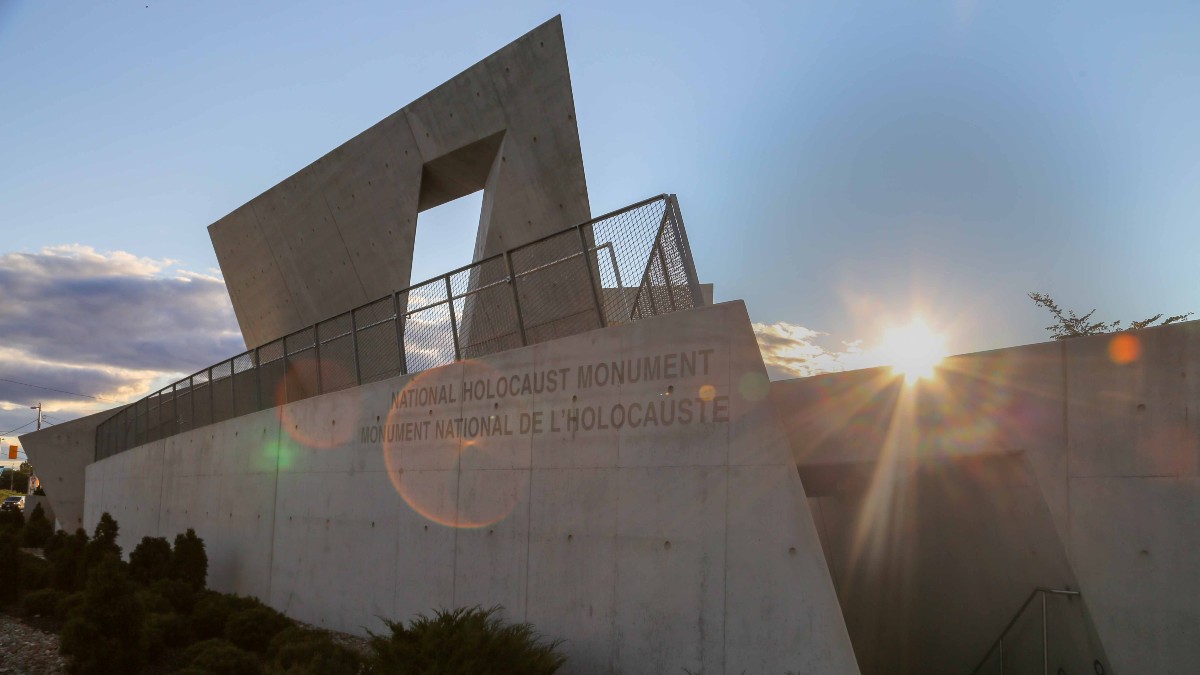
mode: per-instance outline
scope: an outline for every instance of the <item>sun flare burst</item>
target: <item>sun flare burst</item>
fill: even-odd
[[[908,325],[891,328],[885,331],[881,350],[886,363],[892,366],[894,372],[905,376],[906,382],[912,383],[922,378],[933,377],[935,367],[946,357],[944,336],[933,331],[920,318],[914,318]]]

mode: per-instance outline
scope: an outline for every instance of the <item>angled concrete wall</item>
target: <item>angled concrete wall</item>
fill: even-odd
[[[71,532],[84,524],[85,468],[94,461],[96,427],[124,408],[120,407],[84,417],[20,436],[20,440],[28,455],[31,464],[43,482],[42,486],[62,528]]]
[[[378,616],[405,619],[442,607],[503,604],[507,615],[567,641],[568,672],[858,672],[801,482],[767,396],[766,375],[743,304],[728,303],[587,333],[306,400],[186,433],[113,456],[87,468],[87,522],[109,510],[121,524],[121,545],[194,527],[207,543],[213,587],[255,595],[301,620],[352,632],[381,628]],[[629,369],[622,383],[613,381],[614,366]]]
[[[1103,664],[1109,673],[1189,672],[1200,659],[1200,586],[1193,573],[1200,564],[1200,540],[1194,534],[1200,522],[1200,425],[1200,322],[993,351],[948,359],[933,382],[923,385],[906,414],[901,414],[901,382],[880,368],[775,383],[771,392],[810,493],[829,494],[813,501],[833,573],[864,672],[896,672],[871,654],[905,654],[924,646],[945,645],[944,654],[961,653],[957,668],[973,666],[963,645],[984,645],[997,637],[1008,618],[996,615],[997,607],[1018,607],[1030,585],[1069,585],[1082,591],[1087,615],[1109,661]],[[909,497],[901,513],[922,513],[920,525],[943,533],[942,543],[915,543],[903,549],[911,558],[890,557],[852,567],[837,551],[847,551],[849,532],[866,531],[886,540],[906,537],[904,516],[867,526],[859,515],[869,497],[839,488],[837,476],[855,466],[877,467],[891,465],[897,487],[889,494]],[[883,634],[870,628],[888,608],[877,594],[849,591],[843,581],[856,575],[880,581],[901,568],[931,570],[892,600],[925,613],[926,619]],[[1021,471],[967,471],[963,462],[993,462],[987,457],[1014,457]],[[946,596],[974,599],[956,607]],[[964,560],[984,554],[988,564]],[[1001,477],[1025,475],[1014,485]]]
[[[208,227],[247,347],[257,346],[408,286],[419,211],[479,190],[485,190],[474,259],[493,255],[591,218],[561,23],[557,16],[362,133]]]

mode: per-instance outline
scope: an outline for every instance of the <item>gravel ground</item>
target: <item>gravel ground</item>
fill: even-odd
[[[6,674],[51,675],[66,673],[66,660],[58,653],[59,641],[57,635],[27,626],[12,616],[0,614],[0,673]]]
[[[66,659],[59,654],[59,640],[57,635],[28,626],[15,617],[0,612],[0,675],[61,675],[66,673]],[[366,638],[324,629],[298,622],[303,627],[326,632],[335,642],[365,655],[369,652]]]

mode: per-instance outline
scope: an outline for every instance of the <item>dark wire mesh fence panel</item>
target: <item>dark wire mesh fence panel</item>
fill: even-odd
[[[440,278],[412,288],[404,299],[410,308],[406,314],[403,334],[405,354],[409,372],[416,372],[451,363],[455,360],[455,328],[451,320],[451,306],[447,298],[445,279]]]
[[[124,433],[123,434],[124,442],[127,447],[134,447],[136,444],[136,435],[135,431],[136,425],[136,411],[134,406],[130,406],[123,414]]]
[[[513,251],[511,257],[526,336],[529,345],[601,327],[601,318],[597,305],[597,294],[591,283],[587,260],[578,231],[570,230]]]
[[[672,197],[664,195],[634,205],[427,282],[416,285],[243,354],[134,403],[96,428],[97,457],[112,455],[139,444],[284,403],[471,358],[695,306],[699,302],[698,285],[679,211]]]
[[[134,415],[133,424],[133,442],[134,446],[143,444],[145,440],[146,404],[146,400],[143,399],[136,402],[133,406]]]
[[[192,376],[192,390],[194,423],[195,428],[212,424],[212,392],[210,386],[209,372],[205,370]]]
[[[516,308],[513,287],[510,283],[506,263],[503,256],[496,256],[480,262],[468,269],[450,275],[450,285],[454,299],[455,314],[458,320],[460,351],[462,359],[477,358],[485,355],[521,346],[520,321]]]
[[[162,400],[161,392],[156,392],[147,398],[147,435],[146,433],[147,442],[153,442],[161,439],[160,430],[160,419]]]
[[[112,433],[113,443],[116,448],[121,448],[126,447],[124,438],[125,420],[126,409],[117,414],[112,420]]]
[[[355,386],[357,382],[354,348],[350,313],[345,313],[317,325],[317,336],[320,343],[320,359],[319,363],[320,375],[320,393],[327,393]]]
[[[666,289],[671,301],[672,311],[678,311],[695,308],[695,303],[688,277],[688,268],[687,253],[684,247],[680,231],[673,227],[666,227],[660,237],[658,253],[664,272]]]
[[[254,362],[254,352],[246,352],[232,359],[232,379],[234,415],[239,416],[258,411],[258,391],[256,379],[257,373]]]
[[[672,298],[667,285],[668,281],[665,271],[661,248],[656,244],[647,266],[644,282],[645,286],[640,290],[644,293],[648,293],[656,315],[667,313],[673,310]]]
[[[286,402],[284,389],[285,373],[284,347],[282,338],[259,348],[259,372],[258,376],[261,407],[274,407]]]
[[[358,364],[361,383],[373,382],[402,374],[394,298],[390,296],[354,310],[354,321],[357,336]]]
[[[595,247],[611,247],[610,267],[614,258],[621,277],[621,285],[615,286],[617,272],[613,272],[613,279],[605,279],[605,289],[620,288],[625,291],[607,293],[606,314],[610,316],[620,316],[619,320],[612,320],[610,324],[626,323],[634,318],[634,296],[641,283],[647,263],[668,210],[668,200],[657,199],[637,207],[594,222],[590,226]]]
[[[319,394],[319,371],[315,349],[315,327],[310,327],[287,336],[284,340],[287,356],[287,366],[285,374],[285,385],[286,401],[291,402],[305,399]]]
[[[189,379],[176,383],[176,412],[179,422],[178,433],[189,431],[195,427],[193,414],[191,380]]]
[[[176,411],[176,400],[175,385],[165,388],[161,392],[160,423],[159,438],[167,438],[178,433],[178,419]]]
[[[232,360],[215,365],[210,369],[212,378],[210,385],[213,395],[213,423],[228,420],[234,416],[233,384],[232,375]]]

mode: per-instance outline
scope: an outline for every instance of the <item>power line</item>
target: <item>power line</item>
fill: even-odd
[[[0,433],[0,436],[6,436],[14,433],[37,422],[39,420],[35,419],[23,425],[12,430],[6,432]]]
[[[0,377],[0,381],[41,389],[54,392],[94,399],[95,400],[124,405],[126,402],[117,401],[100,397],[74,392],[37,385]]]

